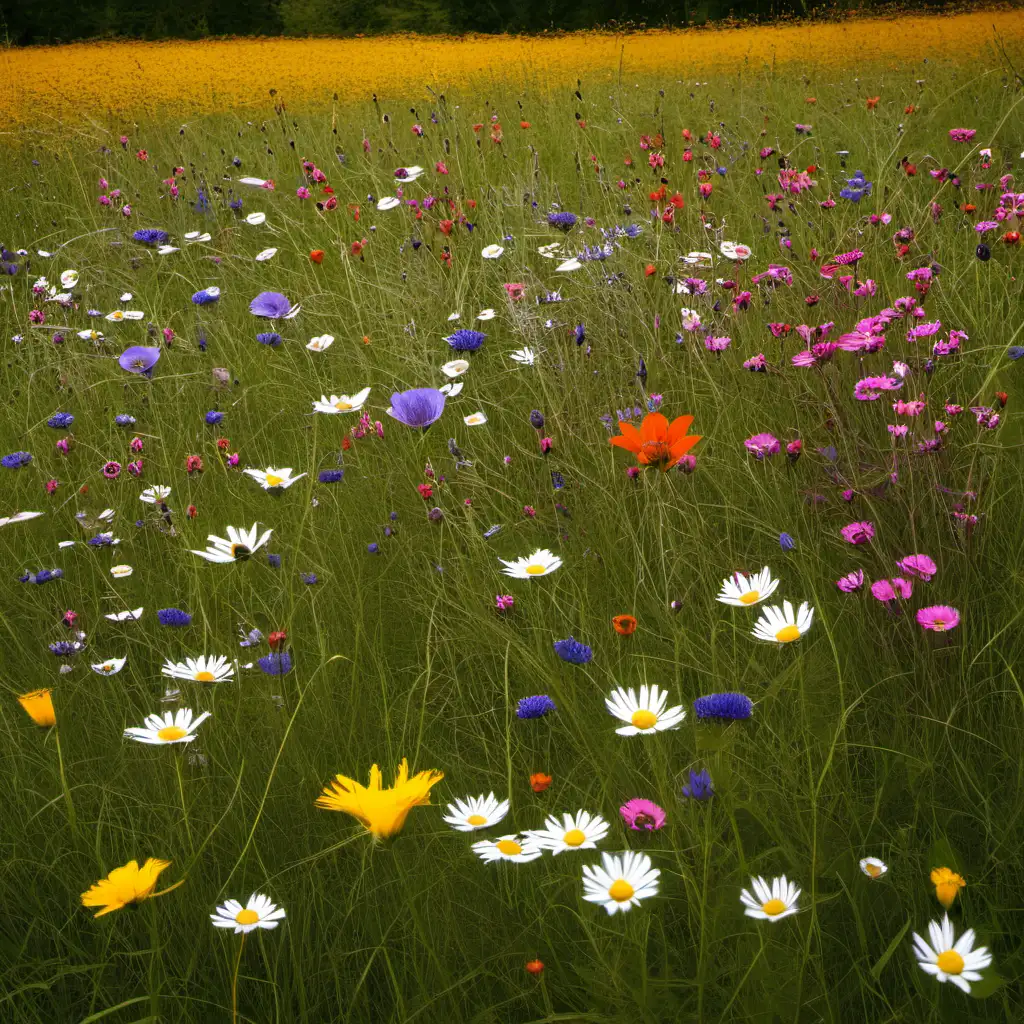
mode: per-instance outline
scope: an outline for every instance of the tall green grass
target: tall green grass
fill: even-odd
[[[261,890],[288,910],[279,930],[251,935],[239,963],[239,1019],[251,1022],[999,1021],[1019,1019],[1023,693],[1019,678],[1023,546],[1018,374],[1005,352],[1021,339],[1022,250],[992,243],[993,260],[979,263],[964,200],[990,211],[998,194],[972,188],[1020,166],[1022,100],[1000,68],[912,66],[838,81],[814,75],[624,82],[610,94],[479,93],[392,97],[323,115],[240,120],[229,113],[193,123],[69,127],[65,136],[25,137],[1,156],[0,235],[8,247],[60,251],[3,280],[2,449],[34,452],[32,466],[4,473],[1,511],[46,510],[45,518],[0,529],[2,655],[0,1020],[15,1022],[227,1021],[239,939],[211,928],[207,916],[221,900]],[[513,802],[502,832],[540,827],[546,813],[589,808],[614,823],[603,849],[647,849],[662,873],[660,895],[615,918],[581,899],[581,868],[596,852],[485,867],[440,819],[448,799],[492,790]],[[943,268],[925,303],[929,316],[971,335],[962,354],[925,373],[928,340],[909,347],[895,324],[884,352],[804,371],[788,364],[802,343],[772,339],[766,322],[837,323],[833,337],[913,288],[904,274],[933,261]],[[189,747],[149,748],[122,740],[122,729],[167,706],[161,662],[206,653],[253,660],[238,644],[238,626],[287,630],[296,668],[282,679],[247,670],[216,688],[177,682],[181,705],[214,712]],[[793,267],[794,288],[758,293],[749,312],[704,314],[733,347],[715,357],[692,336],[676,344],[680,304],[664,277],[689,273],[676,257],[727,238],[753,245],[742,279],[776,261]],[[394,841],[376,845],[348,818],[312,806],[334,772],[362,778],[376,761],[388,780],[401,756],[446,776]],[[983,432],[965,412],[939,455],[918,456],[889,437],[887,402],[855,403],[852,383],[896,359],[915,368],[901,396],[927,395],[929,424],[947,401],[990,405],[996,390],[1011,396],[999,430]],[[695,414],[697,470],[630,478],[599,417],[657,394],[667,415]],[[941,863],[968,879],[951,914],[996,956],[973,999],[916,967],[909,937],[941,913],[927,875]],[[621,740],[602,702],[615,684],[667,686],[673,704],[738,689],[757,702],[752,720],[722,728],[687,719],[678,732]],[[499,310],[442,420],[422,436],[383,415],[392,389],[441,384],[453,310],[468,324],[483,306]],[[769,564],[783,582],[776,596],[814,604],[815,625],[799,644],[767,648],[748,635],[757,614],[714,601],[723,577]],[[558,238],[545,222],[553,202],[603,226],[644,224],[609,260],[563,276],[535,248]],[[366,197],[390,194],[394,167],[444,159],[451,173],[420,178],[407,195],[450,192],[475,226],[452,233],[452,267],[442,266],[436,209],[417,224],[406,210],[377,213]],[[118,864],[152,855],[170,859],[174,893],[94,921],[78,895]],[[839,594],[832,581],[859,565],[872,580],[896,574],[895,558],[926,551],[940,568],[897,616],[869,596]],[[312,399],[365,386],[386,435],[354,441],[340,485],[319,485],[355,418],[310,416]],[[786,874],[803,887],[800,914],[774,926],[744,918],[738,892],[752,874]],[[213,566],[188,553],[210,534],[260,521],[282,561]],[[648,219],[653,176],[637,138],[663,132],[669,183],[687,198],[674,229]],[[806,259],[812,245],[825,257],[859,246],[879,295],[858,303]],[[276,351],[257,344],[248,301],[269,288],[304,306]],[[47,305],[47,330],[28,327],[32,279],[80,270],[78,313]],[[84,309],[114,310],[127,290],[144,321],[101,325],[108,343],[50,342],[52,324],[86,327]],[[764,144],[817,171],[818,189],[770,212],[777,157],[757,159]],[[112,356],[147,339],[147,323],[176,331],[150,382],[123,373]],[[129,239],[142,226],[211,231],[213,240],[162,258]],[[497,562],[539,547],[556,549],[565,565],[548,579],[508,581]],[[294,198],[304,156],[325,169],[340,206],[325,216]],[[103,462],[130,460],[118,413],[132,413],[145,444],[143,479],[103,480]],[[618,805],[639,795],[665,806],[669,823],[649,838],[620,828]],[[752,460],[741,442],[761,429],[805,443],[799,462]],[[115,508],[118,548],[92,550],[73,515]],[[14,698],[35,687],[53,686],[58,728],[36,730]],[[278,498],[266,494],[239,469],[275,464],[310,474]],[[67,637],[64,610],[75,609],[89,642],[65,675],[46,645]],[[275,178],[275,193],[232,187],[268,223],[252,228],[226,207],[233,176]],[[935,602],[959,607],[963,625],[945,637],[922,632],[912,611]],[[727,147],[683,165],[681,129],[721,131]],[[857,167],[876,184],[862,203],[817,207]],[[717,792],[706,805],[679,797],[689,768],[708,768]],[[172,536],[137,493],[156,483],[171,485]],[[560,663],[551,643],[570,634],[594,646],[590,665]],[[516,699],[548,692],[558,711],[541,721],[517,721]],[[74,413],[72,452],[60,457],[47,418],[57,409]],[[131,198],[130,221],[97,205],[101,175]],[[695,168],[724,165],[702,225]],[[875,522],[875,542],[852,550],[838,533],[853,518]],[[950,514],[966,490],[981,521],[969,536]],[[897,261],[890,235],[899,226],[916,230],[909,256]],[[872,883],[856,867],[867,854],[885,859],[889,874]],[[63,568],[63,579],[35,587],[16,578],[39,568]],[[530,410],[543,410],[554,450],[541,455]],[[164,606],[194,615],[185,631],[156,625]],[[627,611],[640,621],[633,637],[616,636],[609,619]],[[926,174],[942,164],[961,173],[960,194]],[[978,128],[974,147],[954,147],[945,133],[956,126]],[[90,662],[127,654],[121,674],[101,678]],[[175,165],[186,168],[178,201],[160,184]],[[216,283],[220,304],[194,308],[189,295]],[[142,621],[112,624],[103,614],[142,605]],[[225,435],[241,467],[226,470],[214,443]],[[750,374],[741,361],[763,350],[773,371]],[[539,352],[532,369],[507,360],[523,344]],[[504,257],[486,262],[479,249],[508,235]],[[527,299],[509,305],[501,285],[526,282]],[[416,492],[428,463],[436,476],[429,503]],[[303,346],[324,332],[337,339],[322,355]],[[555,782],[534,795],[527,776],[542,770]],[[565,301],[538,307],[534,297],[559,286]],[[492,112],[505,128],[501,147],[487,138]],[[460,417],[481,409],[488,425],[467,429]],[[514,611],[498,615],[495,594],[514,594]],[[187,455],[201,454],[206,470],[186,476]],[[213,367],[229,370],[227,390],[213,389]],[[982,172],[977,147],[992,145],[992,169]],[[547,965],[539,980],[522,966],[536,956]],[[473,466],[456,470],[450,436]],[[130,579],[109,576],[118,561],[135,566]],[[897,451],[899,480],[880,493]],[[600,238],[581,223],[569,242]],[[345,254],[366,236],[365,260]],[[212,210],[192,209],[202,187]]]

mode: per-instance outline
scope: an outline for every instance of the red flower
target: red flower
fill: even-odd
[[[322,249],[310,250],[309,256],[310,260],[318,265],[322,263],[325,254]]]
[[[530,122],[524,120],[520,122],[520,127],[524,129],[528,129],[532,127]]]
[[[1016,231],[1009,231],[1004,234],[1002,241],[1007,244],[1019,244],[1021,237],[1020,232]]]
[[[286,641],[287,639],[287,635],[286,631],[274,631],[269,634],[268,641],[269,645],[272,650],[279,650]]]
[[[535,793],[540,793],[545,791],[551,784],[553,780],[551,776],[543,773],[534,773],[530,775],[530,781],[531,787]]]
[[[535,959],[525,963],[525,969],[530,975],[538,976],[543,972],[545,965],[540,959]]]
[[[187,473],[202,472],[203,468],[202,458],[197,455],[191,455],[186,458],[185,468]]]
[[[197,508],[194,504],[190,504],[187,508],[186,513],[188,519],[193,519],[197,517],[198,512]]]
[[[662,413],[650,413],[644,418],[639,429],[624,420],[619,423],[621,435],[609,439],[611,444],[625,449],[636,455],[638,464],[645,466],[659,466],[665,472],[701,440],[701,436],[686,434],[694,418],[690,415],[678,417],[671,424]]]
[[[670,204],[677,209],[682,209],[685,205],[685,201],[680,193],[676,192],[669,199]]]
[[[653,264],[647,264],[645,268],[645,276],[650,277],[657,273],[657,267]]]
[[[420,495],[425,501],[429,500],[433,497],[433,493],[431,485],[425,483],[417,485],[417,489]]]
[[[613,617],[612,622],[613,627],[618,634],[624,636],[628,636],[635,632],[637,625],[637,620],[634,616],[627,614],[621,614]]]

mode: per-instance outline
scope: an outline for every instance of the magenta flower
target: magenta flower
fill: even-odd
[[[909,599],[912,594],[912,583],[900,577],[887,580],[879,580],[871,585],[871,593],[876,599],[882,602],[890,602],[900,599]]]
[[[102,468],[102,475],[107,479],[114,480],[118,478],[121,472],[122,467],[117,461],[107,461]]]
[[[899,568],[908,575],[918,578],[926,582],[931,580],[937,572],[937,565],[929,556],[922,554],[913,554],[905,557],[896,563]]]
[[[952,141],[962,143],[966,143],[972,141],[976,134],[976,129],[954,128],[949,131],[949,136]]]
[[[666,818],[664,810],[650,800],[639,798],[635,798],[630,800],[619,809],[624,822],[630,829],[638,831],[650,831],[659,830],[664,826]]]
[[[916,619],[922,628],[938,632],[945,632],[957,627],[960,623],[960,615],[957,609],[950,606],[937,605],[923,608],[916,613]]]
[[[853,593],[859,591],[863,587],[865,580],[863,570],[858,569],[842,577],[836,581],[836,585],[839,590],[844,593]]]
[[[891,377],[883,376],[881,377],[868,377],[857,381],[854,387],[854,397],[860,401],[873,401],[881,397],[881,392],[898,390],[902,385],[902,381]]]
[[[841,535],[846,542],[855,545],[865,544],[872,540],[875,534],[874,525],[869,521],[849,523],[841,529]]]
[[[510,609],[514,606],[514,597],[511,595],[500,595],[496,595],[496,607],[499,612],[504,612]]]
[[[769,433],[763,432],[752,436],[744,441],[744,447],[762,461],[767,456],[771,456],[780,452],[781,448],[779,440]]]

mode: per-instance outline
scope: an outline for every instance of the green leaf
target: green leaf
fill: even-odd
[[[910,928],[911,920],[909,917],[903,927],[891,942],[881,957],[871,969],[870,973],[872,978],[877,981],[885,967],[904,939]]]

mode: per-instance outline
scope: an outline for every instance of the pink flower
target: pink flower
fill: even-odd
[[[443,161],[439,161],[435,163],[435,168],[436,172],[442,174],[447,175],[449,171],[446,165]]]
[[[873,401],[881,397],[881,392],[897,390],[902,386],[902,381],[889,377],[867,377],[860,380],[854,385],[854,397],[860,401]]]
[[[890,602],[899,599],[909,599],[912,593],[912,583],[900,577],[887,580],[879,580],[871,585],[871,593],[876,599],[882,602]]]
[[[960,623],[960,615],[957,609],[950,606],[937,605],[923,608],[916,613],[916,619],[922,628],[938,632],[944,632],[957,627]]]
[[[34,309],[29,312],[29,321],[33,324],[41,324],[45,322],[46,315],[42,310]]]
[[[630,829],[638,831],[650,831],[659,830],[664,826],[666,818],[664,810],[650,800],[639,798],[635,798],[630,800],[619,809],[624,822]]]
[[[720,352],[728,349],[731,344],[731,338],[727,336],[719,337],[715,337],[710,335],[705,338],[705,348],[709,351],[716,352]]]
[[[141,475],[143,471],[143,459],[139,459],[129,463],[126,467],[130,475],[137,477]]]
[[[59,483],[56,479],[50,479],[46,482],[45,487],[47,494],[52,494],[58,489]]]
[[[121,472],[121,465],[115,461],[108,461],[102,468],[102,474],[107,479],[114,480],[118,478]]]
[[[297,198],[304,200],[310,198],[311,194],[308,188],[304,186],[300,186],[296,191]]]
[[[496,607],[499,612],[504,612],[512,608],[515,602],[513,595],[496,595]]]
[[[864,544],[872,540],[875,534],[874,524],[869,521],[862,521],[848,524],[841,529],[841,535],[846,542],[852,545],[859,545]]]
[[[954,128],[949,131],[949,136],[952,141],[962,143],[966,143],[972,141],[976,134],[976,129]]]
[[[744,441],[744,445],[748,451],[755,455],[759,461],[763,461],[766,456],[771,456],[780,452],[781,448],[779,440],[769,433],[763,432],[752,436]]]
[[[937,564],[926,554],[913,554],[905,557],[896,563],[903,572],[927,582],[931,580],[937,572]]]
[[[836,581],[836,585],[839,590],[844,593],[853,593],[859,591],[863,586],[865,581],[863,570],[858,569],[850,573]]]
[[[511,300],[516,301],[522,299],[525,293],[525,285],[521,283],[504,283],[503,287]]]
[[[893,409],[896,415],[911,416],[916,416],[923,412],[925,406],[925,402],[920,400],[907,402],[900,400],[893,405]]]
[[[695,469],[697,464],[696,457],[690,454],[688,454],[681,457],[676,464],[676,469],[684,473],[692,473]]]
[[[891,424],[887,426],[888,433],[895,437],[903,437],[907,435],[908,431],[908,426],[904,424]]]

